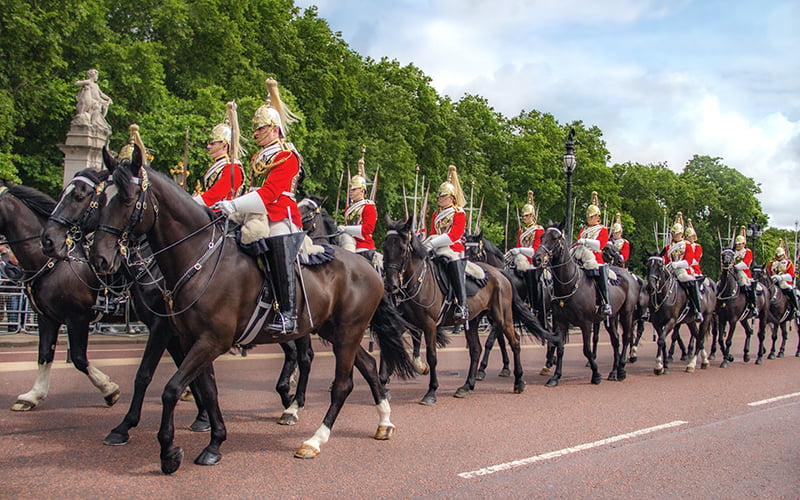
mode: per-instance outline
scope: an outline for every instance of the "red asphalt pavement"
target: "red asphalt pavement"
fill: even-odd
[[[670,375],[653,375],[655,349],[650,329],[645,332],[638,362],[628,366],[628,380],[591,385],[576,334],[567,349],[564,377],[558,388],[543,388],[545,378],[538,375],[544,356],[543,347],[527,342],[522,353],[528,387],[522,395],[513,394],[512,379],[498,377],[500,353],[493,353],[487,377],[466,400],[451,397],[463,381],[468,360],[463,339],[454,337],[449,348],[440,353],[439,402],[431,408],[417,404],[427,388],[427,376],[391,383],[392,421],[398,428],[390,442],[371,439],[379,421],[366,384],[356,372],[355,387],[319,457],[309,461],[292,458],[293,451],[316,431],[327,408],[333,363],[329,347],[317,343],[307,404],[296,427],[278,426],[279,400],[273,388],[281,361],[278,346],[258,346],[245,358],[225,354],[215,364],[228,440],[222,445],[223,461],[215,467],[198,467],[191,462],[207,443],[208,434],[195,434],[185,429],[195,415],[193,403],[180,403],[176,415],[176,443],[187,452],[182,467],[171,477],[160,473],[156,435],[160,414],[160,391],[175,368],[165,357],[145,400],[142,420],[127,446],[105,447],[101,440],[122,418],[130,401],[132,382],[143,344],[90,341],[90,360],[120,385],[124,395],[114,407],[108,408],[86,378],[65,362],[64,349],[59,348],[48,399],[30,413],[0,412],[0,498],[491,498],[800,498],[800,358],[796,358],[797,331],[790,332],[786,358],[765,361],[761,366],[741,362],[743,335],[738,330],[732,351],[736,359],[728,369],[721,369],[717,358],[709,369],[685,374],[685,362],[673,361]],[[35,379],[35,347],[0,347],[0,401],[9,409],[18,394],[29,391]],[[601,338],[600,365],[604,376],[610,371],[611,353],[605,337]]]

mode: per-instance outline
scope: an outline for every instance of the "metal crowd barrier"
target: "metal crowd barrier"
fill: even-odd
[[[38,335],[38,316],[32,308],[23,288],[20,284],[6,280],[0,280],[0,335],[8,335],[20,333]],[[113,323],[99,322],[92,325],[90,334],[96,334],[116,336],[141,336],[149,334],[147,328],[143,323],[127,319],[125,323]],[[62,326],[61,334],[66,335],[66,326]]]

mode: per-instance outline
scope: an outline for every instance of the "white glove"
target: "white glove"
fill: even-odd
[[[515,256],[519,254],[520,253],[520,249],[518,248],[513,248],[508,251],[508,255],[513,256]]]
[[[431,246],[428,248],[433,249],[452,245],[453,243],[449,236],[446,234],[442,234],[440,235],[432,236],[426,240],[425,244],[429,244]]]
[[[678,269],[684,269],[688,268],[688,262],[684,260],[683,260],[678,261],[673,263],[673,268]]]
[[[237,211],[235,204],[232,200],[223,200],[216,203],[213,208],[222,212],[226,215],[229,216]]]
[[[577,244],[581,244],[581,245],[585,244],[586,240],[585,238],[579,238],[576,242]]]
[[[781,276],[777,275],[772,275],[771,278],[771,280],[775,283],[779,282],[781,280]]]
[[[739,270],[743,270],[747,268],[748,268],[748,266],[747,264],[743,262],[740,262],[734,265],[735,269]]]
[[[206,206],[205,202],[202,197],[202,196],[198,194],[199,195],[194,196],[193,199],[196,202],[200,205],[202,206]]]
[[[340,231],[351,235],[358,238],[363,239],[362,225],[348,225],[344,226],[339,226],[338,229]]]
[[[778,277],[784,281],[791,282],[792,276],[791,274],[787,273],[781,275]]]
[[[533,248],[531,247],[522,247],[514,249],[517,250],[519,254],[521,254],[531,258],[534,256],[535,252]]]

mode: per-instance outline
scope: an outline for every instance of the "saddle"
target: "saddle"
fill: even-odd
[[[466,286],[467,296],[471,297],[477,294],[480,289],[485,287],[488,283],[488,272],[481,265],[468,261],[466,269]],[[452,302],[454,291],[447,276],[446,269],[447,259],[441,258],[433,258],[433,268],[436,281],[442,292],[447,298],[447,302]]]

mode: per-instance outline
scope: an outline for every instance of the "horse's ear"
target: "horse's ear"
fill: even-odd
[[[384,217],[387,228],[391,228],[393,227],[395,223],[394,222],[388,213],[386,213]]]
[[[140,176],[140,171],[142,167],[142,152],[138,146],[134,144],[134,148],[132,156],[130,165],[131,173],[137,176]]]
[[[319,205],[322,206],[324,205],[328,198],[328,196],[325,196],[320,199]]]
[[[109,152],[105,144],[102,149],[102,154],[103,162],[106,167],[109,171],[113,173],[117,166],[118,162]]]
[[[566,226],[566,219],[563,219],[556,227],[562,232],[563,232]]]
[[[413,221],[411,218],[407,218],[403,226],[403,231],[408,232],[406,231],[411,231],[412,227]]]

